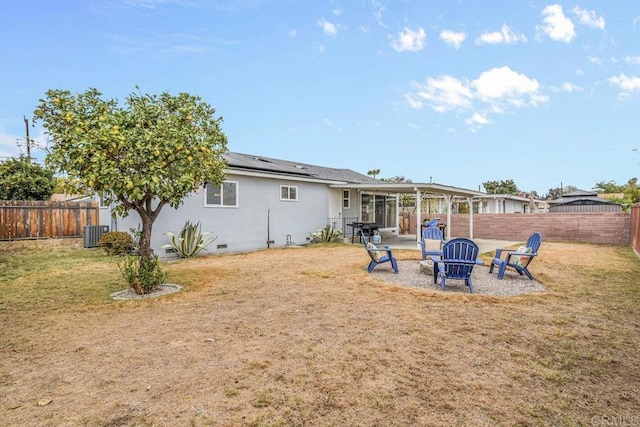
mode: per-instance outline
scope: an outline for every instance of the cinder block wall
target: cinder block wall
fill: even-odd
[[[631,245],[631,214],[627,212],[602,212],[600,213],[555,213],[533,214],[473,214],[474,224],[473,237],[478,238],[524,241],[534,232],[541,232],[544,241],[568,241],[588,243]],[[451,237],[469,237],[469,214],[451,214]],[[446,214],[440,214],[441,221],[446,223]]]

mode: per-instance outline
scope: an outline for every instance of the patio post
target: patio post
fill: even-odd
[[[422,223],[421,216],[421,194],[420,190],[416,187],[414,187],[414,191],[416,191],[416,221],[417,219],[416,228],[416,241],[418,245],[421,239],[421,221]]]

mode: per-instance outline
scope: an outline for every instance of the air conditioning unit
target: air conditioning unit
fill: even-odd
[[[103,234],[109,231],[109,226],[103,225],[88,225],[84,227],[83,242],[83,248],[93,248],[98,247],[98,244],[102,235]]]

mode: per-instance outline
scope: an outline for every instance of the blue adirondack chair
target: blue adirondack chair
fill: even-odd
[[[427,227],[437,227],[438,223],[439,225],[440,218],[436,218],[430,221],[425,220],[424,226]]]
[[[390,262],[393,269],[396,274],[399,272],[398,267],[396,259],[393,256],[391,248],[388,246],[376,246],[368,241],[368,238],[365,233],[361,230],[361,239],[369,256],[371,260],[367,268],[368,272],[371,272],[377,265],[385,263]],[[386,255],[380,255],[383,251]]]
[[[428,256],[442,255],[442,246],[444,242],[444,236],[442,232],[439,228],[434,226],[425,228],[422,232],[422,237],[420,242],[421,246],[422,254],[422,259],[426,260]],[[435,241],[440,242],[434,247],[430,247],[430,245],[435,244],[434,240]]]
[[[431,256],[434,263],[434,283],[437,283],[438,275],[441,279],[441,285],[443,292],[446,288],[446,279],[450,279],[465,280],[465,285],[469,287],[471,293],[474,292],[473,284],[471,276],[474,266],[480,263],[477,259],[479,251],[478,246],[471,240],[464,238],[457,238],[446,242],[443,246],[441,256]]]
[[[493,272],[494,266],[498,266],[498,279],[503,279],[507,267],[513,268],[521,275],[526,275],[530,280],[534,280],[528,269],[530,264],[537,255],[542,239],[541,234],[537,232],[530,236],[525,245],[516,250],[510,249],[496,249],[496,254],[492,261],[489,269],[489,273]],[[506,257],[502,258],[504,252]]]

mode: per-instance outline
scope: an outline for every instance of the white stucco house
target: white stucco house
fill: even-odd
[[[390,184],[347,169],[326,167],[231,152],[225,155],[227,163],[226,178],[221,186],[208,185],[184,199],[177,210],[165,205],[153,225],[151,247],[158,256],[171,256],[171,251],[161,247],[169,242],[166,232],[179,233],[186,220],[200,222],[202,231],[211,232],[218,239],[203,252],[210,253],[242,252],[266,248],[303,244],[309,241],[310,235],[328,224],[350,237],[352,230],[350,224],[355,221],[375,223],[382,232],[398,233],[398,193],[416,192],[449,195],[449,201],[455,196],[473,197],[481,193],[437,184]],[[133,211],[126,217],[113,216],[109,206],[100,206],[100,225],[108,225],[111,231],[127,231],[141,228],[139,216]]]
[[[544,201],[532,198],[509,194],[485,194],[475,198],[474,205],[474,211],[477,213],[488,213],[492,214],[505,213],[540,213],[548,211],[548,203]]]

